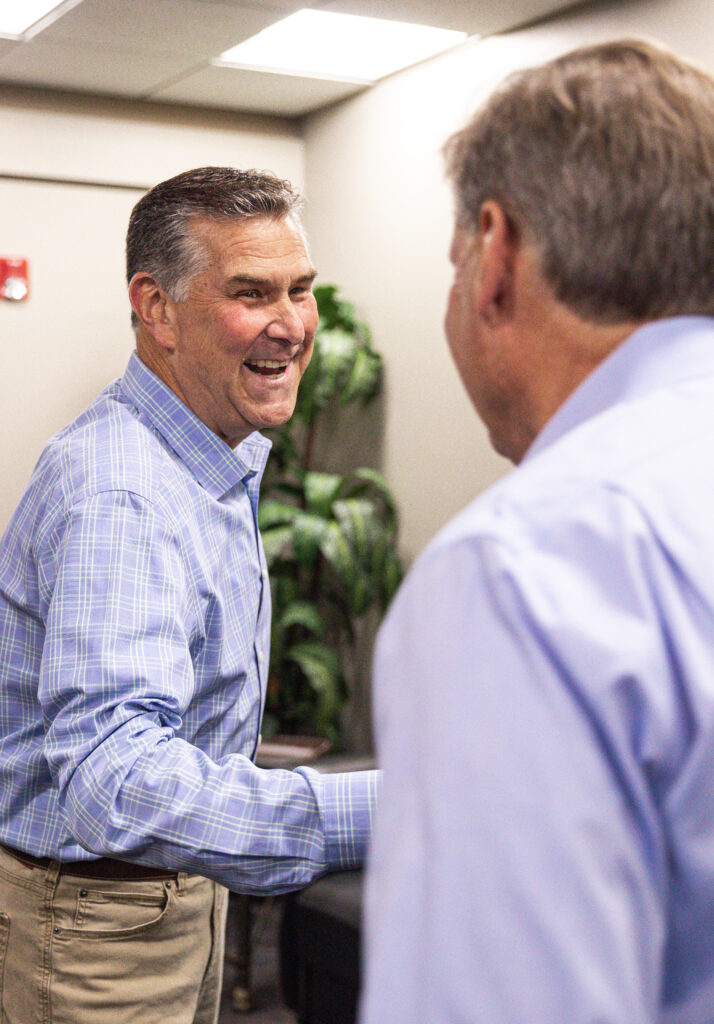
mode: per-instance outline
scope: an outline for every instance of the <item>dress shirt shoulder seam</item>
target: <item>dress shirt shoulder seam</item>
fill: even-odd
[[[67,507],[70,511],[81,505],[105,494],[117,493],[130,495],[153,507],[159,507],[160,501],[140,490],[131,487],[121,486],[99,486],[101,487],[89,488],[85,492],[72,495],[72,500],[68,502]]]
[[[36,537],[35,550],[39,552],[48,538],[58,527],[60,521],[66,523],[74,511],[84,505],[103,494],[112,493],[121,493],[133,495],[153,508],[156,503],[140,493],[127,488],[115,487],[104,487],[94,490],[90,489],[85,493],[66,495],[61,495],[53,501],[37,530]]]

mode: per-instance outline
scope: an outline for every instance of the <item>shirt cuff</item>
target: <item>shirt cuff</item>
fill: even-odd
[[[371,835],[381,775],[381,771],[362,771],[331,774],[322,774],[311,768],[302,767],[295,770],[305,777],[315,795],[324,833],[326,871],[346,870],[359,867],[364,863]]]

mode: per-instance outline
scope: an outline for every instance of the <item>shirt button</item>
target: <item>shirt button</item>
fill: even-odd
[[[263,653],[259,651],[258,656],[258,660],[262,663],[264,659]]]

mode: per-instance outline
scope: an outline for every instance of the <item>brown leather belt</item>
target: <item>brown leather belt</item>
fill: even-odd
[[[166,871],[153,867],[115,860],[110,858],[100,858],[92,860],[61,862],[60,874],[72,876],[113,880],[177,879],[178,871]],[[4,851],[27,866],[47,869],[53,862],[51,858],[35,856],[25,852],[18,851],[1,843],[0,845]]]

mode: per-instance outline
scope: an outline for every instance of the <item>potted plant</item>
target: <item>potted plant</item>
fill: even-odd
[[[372,633],[403,576],[396,548],[397,518],[395,503],[384,477],[374,469],[360,466],[343,472],[328,471],[315,465],[316,440],[321,431],[334,430],[334,414],[348,405],[365,406],[375,398],[381,387],[382,359],[372,348],[369,328],[355,316],[354,306],[338,297],[336,286],[327,285],[314,289],[320,314],[312,360],[303,378],[293,419],[283,427],[267,432],[274,444],[266,476],[258,515],[270,575],[273,607],[270,672],[263,736],[303,734],[323,737],[338,749],[343,743],[340,713],[349,695],[348,680],[365,633]]]

